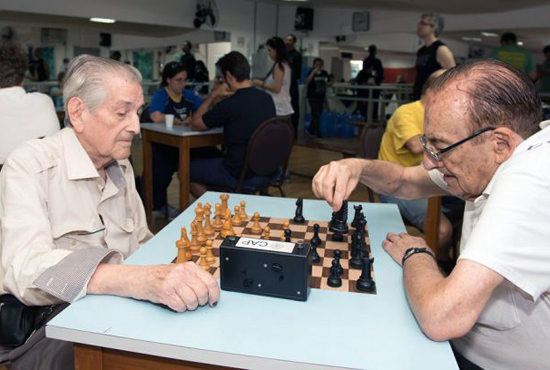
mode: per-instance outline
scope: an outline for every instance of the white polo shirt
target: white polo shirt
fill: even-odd
[[[22,87],[16,86],[17,87],[0,88],[0,131],[0,164],[3,164],[13,149],[20,144],[28,140],[38,138],[52,134],[60,130],[60,125],[52,99],[48,96],[39,92],[31,93],[27,93]]]
[[[507,161],[500,166],[483,193],[474,202],[466,202],[460,259],[467,259],[482,264],[503,276],[506,280],[496,288],[471,331],[463,337],[453,340],[453,344],[463,356],[485,369],[550,369],[550,171],[550,128],[546,128],[522,142]],[[442,183],[442,177],[433,172],[430,175],[438,185]]]

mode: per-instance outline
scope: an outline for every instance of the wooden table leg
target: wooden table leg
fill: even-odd
[[[441,197],[439,196],[428,198],[428,205],[424,228],[425,237],[428,245],[434,252],[437,258],[439,254],[439,226],[441,214]]]
[[[143,154],[144,168],[143,172],[144,182],[145,204],[146,217],[149,223],[153,222],[152,221],[153,193],[152,192],[152,146],[150,138],[147,130],[143,130]]]
[[[75,343],[74,348],[74,360],[75,370],[103,370],[103,350],[99,347],[80,344]]]
[[[180,211],[183,212],[189,205],[190,181],[190,139],[187,137],[182,137],[179,147],[179,166],[178,173],[180,184]]]

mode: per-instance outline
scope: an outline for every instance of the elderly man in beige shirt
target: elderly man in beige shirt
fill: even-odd
[[[219,298],[219,290],[216,280],[193,263],[176,265],[138,266],[120,264],[123,260],[153,236],[148,229],[143,206],[135,188],[133,170],[128,160],[132,139],[140,131],[138,115],[143,99],[140,74],[135,68],[108,59],[84,55],[73,60],[69,69],[64,89],[64,100],[69,121],[66,129],[40,140],[32,140],[15,149],[6,162],[0,174],[0,295],[11,294],[27,305],[46,305],[73,301],[87,294],[110,294],[161,303],[177,311],[193,310],[207,304],[214,306]]]

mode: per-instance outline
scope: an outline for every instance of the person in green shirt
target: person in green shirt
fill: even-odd
[[[539,93],[550,93],[550,45],[548,45],[543,49],[544,55],[545,53],[546,58],[542,64],[541,67],[541,77],[540,81],[541,81]]]
[[[512,65],[517,69],[528,75],[533,82],[537,77],[535,63],[531,52],[518,45],[517,40],[517,36],[513,33],[509,32],[503,34],[500,41],[501,47],[492,50],[489,56],[494,59],[500,60]]]

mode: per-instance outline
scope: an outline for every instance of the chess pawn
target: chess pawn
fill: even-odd
[[[209,270],[209,265],[206,259],[207,257],[207,248],[205,247],[201,247],[199,253],[200,253],[199,266],[200,267],[204,270],[207,271]]]
[[[221,231],[222,227],[223,227],[223,223],[221,211],[221,207],[219,203],[216,203],[215,206],[215,216],[213,224],[213,227],[215,231]]]
[[[199,251],[200,248],[197,237],[198,233],[197,230],[197,226],[196,221],[192,221],[194,222],[191,225],[191,231],[190,233],[192,237],[190,245],[190,250],[193,252]]]
[[[235,226],[240,226],[242,223],[242,221],[239,216],[240,210],[239,206],[235,206],[234,209],[234,215],[232,221],[232,225]]]
[[[205,208],[205,219],[204,232],[206,237],[209,238],[213,238],[215,235],[215,230],[211,223],[211,205],[208,203],[206,203]]]
[[[283,231],[282,235],[281,233],[280,241],[284,241],[283,242],[287,239],[286,238],[284,231]]]
[[[254,221],[254,223],[251,229],[251,232],[254,234],[261,235],[262,231],[262,229],[259,222],[260,216],[258,212],[256,212],[253,217]]]
[[[245,206],[246,208],[246,203],[245,201],[241,201],[240,204],[240,213],[239,215],[241,219],[242,220],[240,221],[247,222],[248,218],[248,216],[246,213]]]
[[[213,247],[212,240],[207,240],[206,244],[207,252],[206,260],[209,265],[211,265],[215,262],[215,258],[213,252]]]
[[[270,239],[270,229],[267,225],[263,230],[264,232],[263,239],[268,240]]]
[[[206,236],[203,227],[203,220],[204,210],[202,207],[201,203],[199,203],[199,207],[197,207],[195,211],[196,213],[197,235],[198,244],[202,246],[203,245],[205,245],[206,240]]]

